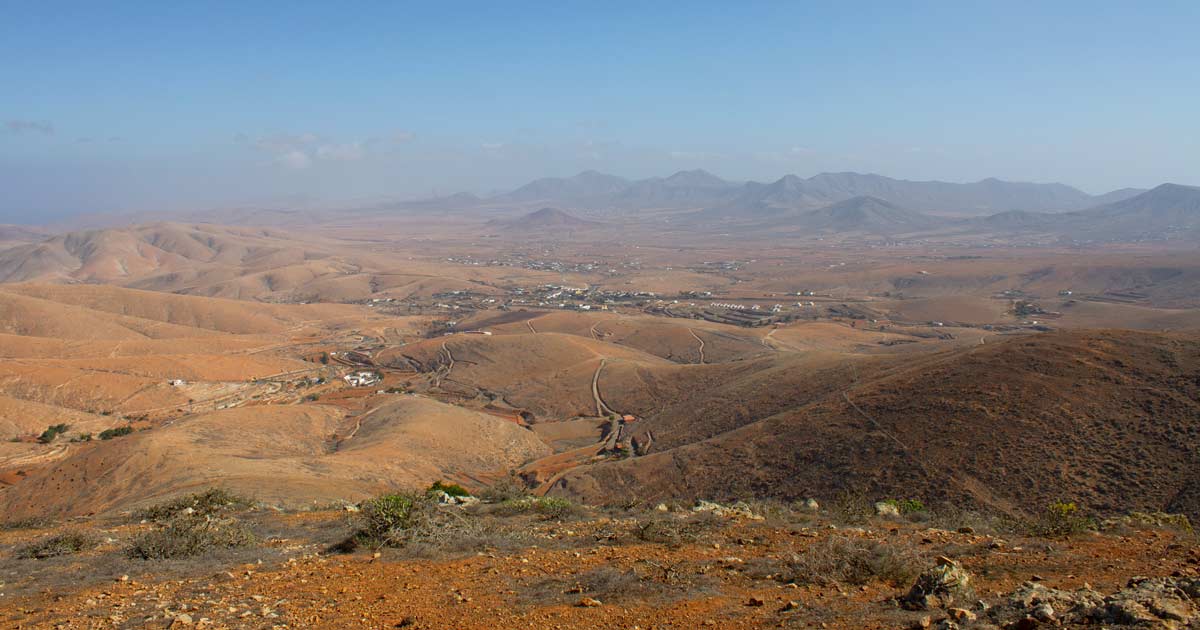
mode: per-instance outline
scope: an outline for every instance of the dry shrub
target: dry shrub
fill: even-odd
[[[1084,515],[1078,505],[1073,502],[1060,502],[1051,503],[1033,520],[1028,523],[1027,528],[1030,535],[1048,538],[1061,538],[1098,529],[1098,523],[1094,518]]]
[[[569,500],[557,497],[537,497],[527,496],[522,498],[503,502],[491,508],[491,513],[501,516],[509,516],[521,514],[537,514],[549,520],[565,518],[582,514],[582,508]]]
[[[409,553],[422,554],[477,551],[490,548],[512,548],[526,537],[521,533],[482,519],[456,507],[440,506],[434,498],[425,493],[403,492],[384,495],[363,503],[357,516],[357,529],[351,537],[335,548],[340,551],[352,551],[360,547],[377,549],[385,547],[406,549]]]
[[[202,492],[183,496],[134,512],[134,517],[140,520],[145,520],[157,522],[165,522],[176,516],[184,513],[197,516],[213,516],[223,511],[250,506],[251,501],[221,488],[211,488]]]
[[[799,554],[794,554],[779,567],[774,579],[787,583],[808,584],[837,584],[862,585],[876,580],[896,586],[908,585],[925,567],[926,563],[915,548],[906,544],[885,543],[841,536],[831,536],[821,539]]]
[[[586,596],[605,603],[662,602],[693,596],[702,596],[712,592],[710,585],[711,579],[686,570],[683,566],[665,565],[647,561],[641,569],[622,569],[606,566],[593,569],[574,575],[554,575],[535,582],[523,590],[521,597],[525,601],[541,605],[550,604],[574,604]]]
[[[668,516],[654,517],[639,524],[635,532],[638,539],[648,542],[664,544],[671,547],[678,547],[686,544],[698,542],[708,534],[721,528],[726,524],[721,518],[710,512],[702,512],[686,518],[676,518]]]
[[[487,503],[500,503],[522,499],[531,496],[528,487],[514,472],[510,472],[508,475],[482,490],[478,494],[478,498]]]
[[[45,527],[50,524],[49,520],[43,517],[29,517],[19,519],[0,521],[0,531],[8,531],[34,529]]]
[[[30,559],[43,559],[73,554],[92,549],[99,545],[100,539],[95,533],[79,530],[72,530],[50,536],[33,542],[17,549],[14,554],[17,558]]]
[[[255,542],[255,537],[245,525],[235,519],[191,514],[182,514],[168,520],[163,526],[136,537],[125,551],[129,557],[140,559],[162,559],[185,558],[202,555],[214,550],[249,546]]]
[[[861,525],[867,523],[874,515],[873,503],[867,494],[863,492],[847,490],[840,493],[828,504],[827,511],[831,520],[838,524],[847,525]]]

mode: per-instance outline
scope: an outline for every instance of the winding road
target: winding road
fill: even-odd
[[[688,328],[689,333],[693,336],[699,344],[699,363],[704,365],[705,361],[705,356],[704,352],[705,344],[704,340],[697,335],[693,329]]]
[[[592,391],[597,411],[597,416],[603,417],[610,415],[615,415],[615,412],[604,402],[599,389],[599,378],[602,370],[606,363],[607,359],[602,358],[593,376],[592,383]]]

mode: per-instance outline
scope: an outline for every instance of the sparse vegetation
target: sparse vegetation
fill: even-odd
[[[442,481],[437,481],[432,484],[427,493],[436,495],[437,493],[442,492],[453,497],[466,497],[471,496],[471,493],[461,485],[452,483],[446,483]]]
[[[521,592],[521,598],[527,601],[546,604],[574,604],[586,597],[606,604],[628,602],[667,601],[682,597],[693,597],[706,592],[711,581],[708,577],[696,574],[682,565],[649,561],[642,568],[624,569],[613,567],[599,567],[575,575],[551,576],[536,582]]]
[[[566,499],[558,497],[540,497],[526,496],[521,498],[505,501],[497,506],[493,513],[504,515],[511,515],[529,513],[537,514],[549,519],[563,518],[569,516],[578,514],[582,511],[579,506]]]
[[[636,529],[636,536],[640,539],[648,542],[659,543],[672,547],[676,547],[699,541],[706,535],[721,528],[724,524],[723,520],[710,512],[702,512],[684,519],[663,516],[652,518],[639,524]]]
[[[872,505],[867,493],[847,490],[840,493],[828,504],[828,513],[835,523],[850,525],[860,525],[866,523],[873,515]]]
[[[70,440],[73,442],[90,442],[93,438],[92,433],[83,433]]]
[[[47,525],[49,521],[42,517],[29,517],[19,519],[0,521],[0,531],[5,531],[31,529],[42,527]]]
[[[128,435],[134,432],[131,425],[125,425],[125,426],[108,429],[101,431],[97,436],[102,440],[107,440]]]
[[[785,583],[862,585],[875,581],[883,582],[895,586],[906,586],[924,569],[926,564],[917,550],[905,544],[880,542],[842,536],[832,535],[819,540],[799,554],[794,554],[786,561],[758,569],[762,577],[769,577]]]
[[[508,475],[479,492],[478,497],[485,502],[492,503],[500,503],[516,500],[531,496],[526,485],[515,472],[510,471]]]
[[[214,487],[202,492],[179,497],[135,512],[134,517],[138,519],[159,522],[164,522],[176,516],[184,514],[203,517],[210,516],[235,508],[247,507],[251,504],[250,500],[232,493],[224,489]]]
[[[457,508],[440,508],[430,493],[414,492],[401,492],[381,496],[361,504],[357,519],[359,527],[352,536],[336,547],[341,551],[351,551],[359,547],[376,548],[402,548],[415,553],[426,551],[453,552],[457,553],[510,546],[523,537],[517,532],[496,527],[494,523],[487,523]]]
[[[59,435],[64,434],[69,430],[70,425],[66,424],[57,424],[49,426],[49,427],[39,435],[38,440],[40,443],[47,444],[53,442]]]
[[[18,548],[14,554],[17,558],[28,559],[43,559],[74,554],[89,550],[99,545],[101,539],[93,533],[80,530],[70,530],[38,540]]]
[[[883,501],[883,502],[896,507],[901,515],[907,515],[917,513],[923,513],[928,511],[924,503],[917,499],[898,499],[890,498]]]
[[[433,512],[437,507],[427,494],[405,493],[392,493],[367,501],[360,505],[359,519],[361,526],[355,537],[358,543],[368,546],[393,546],[400,547],[420,536],[433,520]]]
[[[245,525],[233,518],[221,518],[196,514],[181,514],[172,518],[161,527],[136,537],[126,550],[126,555],[133,558],[146,560],[184,558],[202,555],[214,550],[249,546],[255,542],[255,537]]]
[[[1050,503],[1039,516],[1029,523],[1029,532],[1034,535],[1045,537],[1064,537],[1097,529],[1099,525],[1095,519],[1084,515],[1076,503],[1065,501]]]

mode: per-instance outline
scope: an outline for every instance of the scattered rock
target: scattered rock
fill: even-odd
[[[951,618],[959,622],[974,622],[977,618],[976,614],[964,608],[949,608],[947,611]]]
[[[1113,529],[1119,527],[1139,527],[1170,528],[1188,532],[1194,531],[1190,520],[1186,515],[1160,512],[1131,512],[1130,514],[1116,518],[1106,519],[1101,525],[1102,529]]]
[[[763,520],[763,516],[757,514],[752,511],[749,506],[742,502],[738,502],[728,506],[709,501],[701,500],[692,508],[692,512],[711,512],[716,515],[727,518],[737,518],[749,520]]]
[[[746,606],[756,607],[760,607],[765,605],[765,601],[763,599],[756,597],[750,597],[747,602]]]
[[[459,496],[451,495],[443,491],[437,491],[434,496],[439,504],[446,505],[467,506],[479,503],[479,499],[472,496]]]
[[[582,607],[598,607],[602,605],[602,603],[600,600],[589,597],[583,597],[577,604],[577,606]]]
[[[1124,589],[1106,597],[1090,588],[1067,591],[1048,588],[1040,584],[1028,582],[1009,595],[1006,601],[988,611],[988,616],[1003,627],[1019,630],[1035,628],[1042,624],[1066,625],[1087,624],[1165,628],[1188,627],[1200,622],[1200,612],[1193,602],[1200,594],[1200,579],[1167,577],[1157,578],[1138,577],[1131,580]]]
[[[940,557],[936,566],[920,575],[907,594],[901,598],[901,605],[908,610],[926,610],[949,607],[957,601],[964,601],[970,597],[970,576],[960,564],[945,557]]]

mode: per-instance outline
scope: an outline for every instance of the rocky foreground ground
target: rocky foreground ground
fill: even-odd
[[[10,523],[0,534],[0,628],[540,628],[897,628],[1010,628],[1095,627],[1200,628],[1200,546],[1194,533],[1177,522],[1114,521],[1097,531],[1052,531],[972,514],[918,511],[896,516],[801,505],[753,504],[732,509],[712,505],[598,509],[526,500],[495,505],[436,506],[433,526],[388,548],[351,535],[363,531],[363,514],[345,506],[292,514],[242,506],[211,513],[143,514],[65,523]],[[182,553],[153,534],[173,529],[181,517],[210,533],[236,524],[238,535],[215,539]]]

